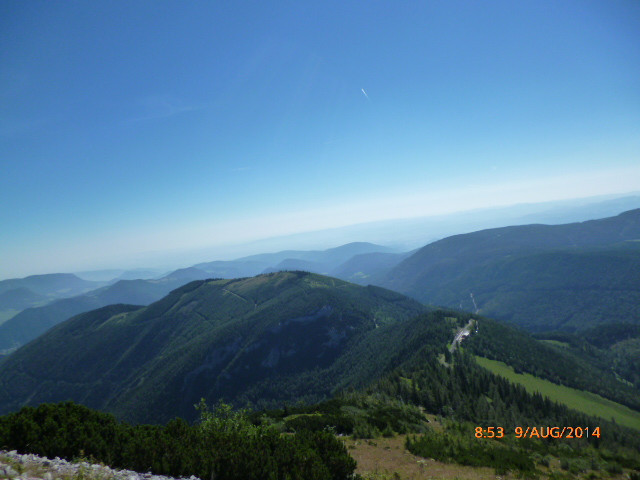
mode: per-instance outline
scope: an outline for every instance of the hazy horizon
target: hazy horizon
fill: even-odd
[[[474,208],[443,214],[391,219],[360,223],[332,228],[297,232],[292,234],[262,238],[251,241],[191,249],[187,248],[161,251],[149,251],[138,253],[131,261],[100,260],[99,256],[89,260],[84,266],[72,263],[47,270],[40,269],[11,275],[1,275],[0,280],[50,273],[73,273],[77,274],[111,270],[115,271],[154,270],[164,274],[179,268],[185,268],[200,263],[220,260],[227,261],[257,254],[280,252],[286,250],[324,250],[355,242],[368,242],[391,248],[398,252],[405,252],[419,248],[433,241],[453,234],[466,233],[480,229],[520,224],[529,217],[549,219],[566,209],[570,212],[567,221],[583,221],[616,214],[631,208],[640,208],[640,191],[619,195],[603,195],[551,201]],[[596,208],[604,208],[605,214],[586,214],[592,206]],[[562,221],[547,221],[542,223],[566,223]],[[623,206],[617,207],[616,201],[622,201]]]
[[[0,24],[5,40],[0,48],[0,278],[9,278],[41,273],[139,267],[182,266],[218,258],[195,258],[218,252],[220,259],[236,258],[261,245],[289,245],[282,239],[311,232],[328,232],[317,245],[341,245],[349,226],[524,204],[640,192],[640,2],[514,1],[482,2],[374,3],[212,4],[121,2],[94,4],[7,1],[0,5]]]

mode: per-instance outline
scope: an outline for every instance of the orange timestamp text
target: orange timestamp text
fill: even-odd
[[[519,426],[514,429],[515,438],[553,438],[557,439],[564,438],[568,439],[577,438],[586,438],[593,437],[600,438],[601,432],[599,426],[593,428],[587,427],[551,427],[547,426],[535,427],[521,427]],[[481,427],[475,427],[475,438],[494,438],[499,439],[505,437],[505,429],[502,427]]]

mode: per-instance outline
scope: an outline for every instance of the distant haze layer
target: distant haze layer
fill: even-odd
[[[481,209],[481,201],[474,205],[475,209],[446,214],[383,220],[321,228],[332,223],[319,223],[316,229],[303,222],[296,231],[296,223],[274,223],[269,232],[284,232],[280,235],[261,237],[257,229],[250,235],[243,231],[235,242],[215,234],[216,228],[210,226],[208,234],[203,228],[193,234],[194,238],[181,244],[177,235],[172,236],[166,232],[146,232],[130,238],[73,239],[67,244],[54,244],[30,251],[25,244],[13,256],[5,255],[0,279],[21,277],[31,274],[108,269],[154,268],[160,273],[206,261],[234,259],[242,256],[288,249],[324,249],[351,242],[364,241],[387,245],[398,251],[409,251],[446,236],[487,228],[528,223],[543,223],[556,224],[602,218],[640,207],[640,194],[610,195],[537,203],[528,203]],[[254,224],[237,222],[225,235],[231,235],[233,228],[248,230]],[[434,201],[427,205],[435,210],[443,203]],[[174,241],[168,245],[163,245],[165,234]],[[262,225],[270,223],[263,219],[257,222]]]

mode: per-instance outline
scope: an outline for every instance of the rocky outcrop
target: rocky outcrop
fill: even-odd
[[[171,477],[162,476],[149,473],[140,473],[128,470],[122,470],[114,469],[108,466],[97,464],[91,464],[85,461],[73,463],[59,458],[51,459],[31,454],[19,454],[15,451],[0,451],[0,478],[14,480],[69,480],[80,478],[88,480],[175,480]],[[191,476],[188,480],[199,480],[196,476]]]

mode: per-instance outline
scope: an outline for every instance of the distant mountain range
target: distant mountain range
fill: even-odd
[[[360,242],[321,251],[288,251],[256,255],[232,261],[219,261],[203,263],[190,267],[176,270],[159,279],[120,280],[115,283],[90,291],[81,295],[52,302],[48,296],[42,303],[28,303],[24,297],[30,293],[23,291],[6,291],[5,307],[11,315],[0,326],[0,352],[8,353],[38,336],[54,325],[75,315],[111,304],[123,303],[127,304],[146,305],[160,299],[171,291],[191,281],[209,278],[239,278],[253,276],[266,271],[295,270],[300,268],[318,273],[324,273],[340,266],[344,260],[356,255],[390,251],[387,247]],[[106,283],[87,282],[71,274],[54,274],[15,280],[7,280],[6,286],[20,285],[23,280],[25,285],[38,284],[44,281],[39,277],[48,277],[51,285],[68,292],[84,286],[84,291]],[[135,276],[146,271],[138,270],[129,272],[128,276]],[[377,266],[373,263],[369,271],[378,271]],[[31,295],[30,299],[42,298]],[[398,261],[403,257],[397,256]]]
[[[30,307],[41,306],[57,299],[72,297],[98,288],[107,283],[84,280],[72,274],[62,273],[53,274],[35,275],[19,279],[9,279],[0,281],[0,325],[20,311]]]
[[[43,296],[86,289],[97,284],[66,274],[38,276],[0,282],[4,290],[0,298],[11,318],[0,325],[0,352],[9,352],[38,336],[52,326],[74,315],[107,305],[119,303],[147,305],[189,281],[210,278],[239,278],[283,270],[302,270],[331,275],[354,283],[378,285],[410,296],[425,303],[479,312],[516,323],[534,332],[559,329],[574,331],[609,322],[611,317],[621,321],[638,322],[640,288],[638,280],[640,249],[640,209],[609,218],[564,225],[529,225],[498,228],[449,237],[430,244],[414,252],[394,253],[389,248],[364,242],[353,243],[322,251],[288,251],[250,256],[231,261],[206,262],[172,272],[161,279],[123,280],[82,295],[52,302]]]
[[[288,250],[275,253],[257,254],[231,261],[219,261],[196,264],[194,267],[221,278],[238,278],[244,276],[252,276],[261,273],[268,273],[283,270],[305,270],[317,273],[327,274],[356,255],[383,252],[393,252],[389,247],[363,242],[355,242],[325,250],[314,250],[308,251]]]
[[[0,293],[5,293],[9,291],[21,288],[27,289],[36,294],[47,297],[54,298],[70,297],[96,288],[105,284],[102,282],[94,282],[83,280],[75,275],[63,273],[56,274],[34,275],[19,279],[10,279],[0,281]]]
[[[66,298],[54,301],[43,306],[28,308],[22,311],[0,325],[0,352],[7,353],[32,340],[53,326],[75,315],[108,305],[119,303],[128,303],[140,305],[146,305],[161,298],[174,289],[192,280],[205,278],[209,275],[196,269],[188,271],[191,275],[177,273],[158,280],[121,280],[111,285],[99,288],[88,293],[70,298]]]
[[[640,208],[640,196],[638,191],[622,197],[614,195],[536,203],[520,204],[510,206],[483,208],[440,215],[377,221],[325,230],[302,233],[258,241],[251,244],[252,251],[276,251],[285,248],[309,249],[311,245],[344,243],[365,239],[373,243],[392,246],[398,251],[409,251],[423,246],[434,241],[458,234],[511,225],[548,224],[553,225],[585,221],[613,216],[625,211]]]

